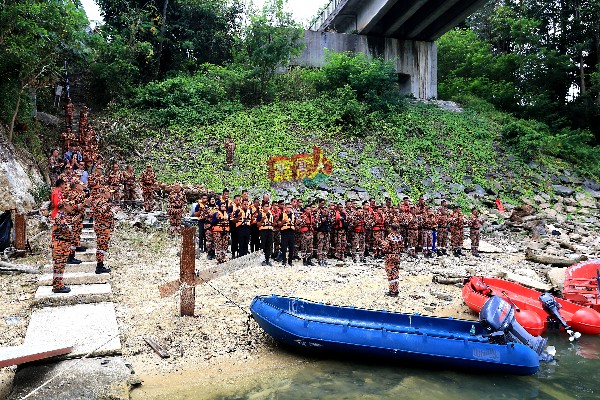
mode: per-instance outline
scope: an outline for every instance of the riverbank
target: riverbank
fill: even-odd
[[[547,275],[551,267],[525,260],[525,248],[531,248],[538,252],[572,258],[584,255],[590,258],[600,257],[600,243],[596,226],[578,218],[549,219],[543,210],[512,223],[507,214],[486,224],[483,240],[496,247],[497,253],[483,253],[481,258],[471,257],[469,250],[461,258],[450,256],[415,260],[403,256],[400,267],[400,294],[397,299],[383,296],[387,283],[382,260],[368,259],[368,263],[336,262],[330,261],[328,266],[303,267],[299,261],[292,267],[284,267],[278,264],[268,268],[257,263],[224,275],[196,287],[196,317],[179,317],[178,295],[160,299],[159,286],[179,278],[180,237],[170,238],[164,222],[155,227],[141,223],[138,215],[128,215],[118,223],[111,242],[110,255],[106,264],[113,270],[110,277],[124,357],[144,383],[132,393],[132,399],[161,398],[165,387],[210,382],[218,393],[220,383],[242,379],[251,380],[261,374],[277,374],[280,370],[303,365],[308,359],[280,348],[247,315],[253,296],[274,293],[330,303],[367,308],[468,319],[477,319],[462,302],[459,285],[444,285],[432,282],[433,276],[460,277],[474,275],[494,276],[503,272],[510,272],[552,284]],[[37,282],[37,275],[1,275],[8,283],[8,289],[0,294],[0,301],[8,305],[1,310],[0,346],[22,344]],[[39,267],[50,262],[49,236],[46,232],[34,246],[39,255],[19,261]],[[169,352],[170,358],[162,359],[144,342],[144,337],[151,337]],[[213,269],[216,264],[201,254],[196,259],[196,270]],[[14,369],[4,368],[1,372],[6,385]],[[555,230],[562,235],[552,235],[550,230]]]

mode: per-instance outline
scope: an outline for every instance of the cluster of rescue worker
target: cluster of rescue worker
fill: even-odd
[[[304,265],[312,266],[315,259],[319,265],[327,265],[328,258],[344,261],[347,256],[355,262],[364,262],[366,257],[385,258],[390,284],[389,295],[397,293],[398,266],[400,254],[404,253],[415,258],[419,252],[425,257],[442,256],[448,255],[448,249],[459,258],[462,254],[465,226],[470,230],[472,256],[479,257],[480,228],[484,222],[475,208],[467,218],[458,206],[450,210],[444,200],[438,209],[428,206],[422,196],[414,206],[406,196],[400,205],[393,205],[390,199],[380,206],[373,198],[359,206],[353,201],[326,204],[324,199],[304,205],[301,199],[292,199],[288,204],[283,201],[271,201],[267,193],[262,199],[250,199],[248,191],[232,196],[226,188],[220,195],[203,194],[190,213],[198,219],[199,235],[199,250],[207,253],[208,259],[216,259],[219,264],[227,261],[229,255],[234,258],[243,256],[253,251],[263,250],[265,259],[262,265],[272,265],[272,259],[285,265],[292,265],[293,260],[302,260]],[[176,232],[181,225],[187,206],[182,188],[177,183],[169,197],[168,211],[172,232]]]
[[[64,283],[65,264],[78,264],[82,262],[76,258],[76,252],[83,252],[88,249],[80,243],[86,214],[92,222],[97,241],[95,273],[99,274],[111,272],[104,264],[108,250],[110,238],[114,225],[114,215],[118,210],[122,191],[125,201],[133,200],[136,177],[130,165],[122,172],[118,165],[114,164],[109,172],[105,174],[102,157],[99,153],[99,139],[88,120],[88,110],[85,105],[81,109],[77,134],[73,128],[73,119],[74,105],[68,97],[65,109],[65,130],[62,135],[64,156],[60,157],[58,148],[54,150],[49,160],[49,168],[51,181],[54,187],[51,197],[52,238],[51,242],[53,263],[53,293],[67,293],[71,290]],[[155,191],[158,182],[150,164],[139,178],[144,198],[144,206],[147,211],[153,210]]]

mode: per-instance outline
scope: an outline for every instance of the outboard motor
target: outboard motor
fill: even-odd
[[[573,330],[566,322],[562,317],[559,312],[561,305],[556,300],[554,296],[547,292],[540,295],[539,298],[545,310],[550,316],[552,318],[557,321],[563,326],[565,330],[570,336],[570,340],[574,340],[578,339],[582,335],[578,332],[574,332]]]
[[[507,302],[499,296],[492,296],[484,305],[479,314],[479,319],[482,326],[489,334],[490,341],[500,343],[516,342],[526,345],[535,351],[539,355],[540,360],[547,361],[551,360],[552,356],[545,351],[547,339],[537,336],[535,337],[528,333],[515,319],[515,311],[512,305]]]

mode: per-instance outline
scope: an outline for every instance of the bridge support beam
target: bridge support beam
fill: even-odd
[[[311,67],[321,67],[325,65],[325,49],[337,52],[363,53],[373,57],[380,57],[394,62],[399,77],[400,89],[403,94],[410,94],[419,99],[437,98],[437,48],[434,42],[403,40],[328,32],[305,31],[304,39],[305,47],[302,54],[292,61],[292,65]]]

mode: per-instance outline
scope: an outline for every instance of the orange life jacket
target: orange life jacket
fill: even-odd
[[[282,216],[283,223],[281,227],[281,230],[289,230],[287,229],[295,230],[296,221],[296,217],[294,213],[292,211],[291,218],[284,212]]]
[[[261,219],[261,225],[260,230],[272,230],[273,228],[273,216],[269,211],[268,215],[261,211],[260,213]]]
[[[217,224],[213,226],[213,232],[229,232],[229,226],[228,215],[227,213],[217,212]]]
[[[236,223],[236,227],[245,226],[250,226],[252,221],[252,211],[248,208],[245,212],[244,210],[240,208],[238,217],[240,218]]]
[[[374,214],[375,218],[375,224],[373,228],[373,231],[379,231],[384,230],[385,224],[384,218],[380,213],[376,213]]]
[[[311,231],[310,232],[314,231],[314,219],[312,215],[313,214],[306,214],[303,216],[304,224],[300,229],[300,233],[301,231],[303,233]]]

